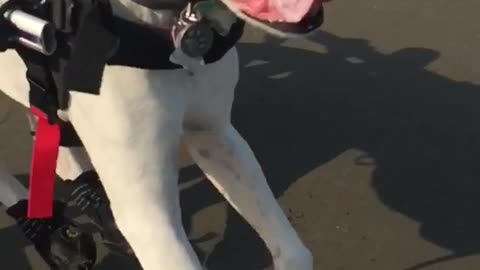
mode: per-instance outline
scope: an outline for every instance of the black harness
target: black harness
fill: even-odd
[[[32,15],[54,23],[56,30],[57,48],[53,54],[48,56],[16,44],[10,43],[8,47],[15,49],[27,66],[27,78],[30,85],[30,103],[47,115],[50,123],[58,123],[61,130],[61,146],[82,146],[82,142],[69,122],[65,122],[58,118],[57,111],[67,109],[69,104],[69,91],[76,91],[99,95],[103,72],[105,65],[114,65],[127,66],[145,69],[179,69],[184,67],[173,63],[168,59],[176,47],[171,40],[170,26],[166,25],[165,29],[151,28],[113,16],[109,0],[52,0],[48,1],[30,0],[10,0],[0,8],[0,15],[10,9],[20,9]],[[213,42],[211,47],[203,57],[206,63],[212,63],[222,58],[225,53],[234,46],[243,33],[244,22],[238,19],[232,26],[229,32],[225,37],[213,30]],[[14,30],[4,28],[0,34],[0,39],[7,40],[1,35],[12,35]],[[167,3],[162,8],[171,10],[175,9],[180,10],[181,6]],[[5,25],[0,18],[0,25]]]

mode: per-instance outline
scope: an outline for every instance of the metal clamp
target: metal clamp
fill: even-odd
[[[28,48],[32,49],[45,55],[49,55],[53,54],[57,47],[57,43],[55,34],[56,30],[55,25],[49,22],[21,10],[21,4],[16,5],[18,1],[9,0],[11,1],[2,1],[0,15],[9,23],[14,27],[14,35],[8,38]],[[45,1],[31,2],[32,8],[40,7]]]
[[[175,47],[180,48],[188,56],[195,58],[204,56],[210,49],[212,47],[214,38],[213,31],[210,25],[192,5],[190,2],[185,9],[181,12],[177,21],[172,28],[172,37]]]

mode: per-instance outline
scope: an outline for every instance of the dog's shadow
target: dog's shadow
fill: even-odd
[[[450,251],[452,255],[419,264],[409,269],[419,269],[427,265],[480,252],[480,196],[480,173],[477,162],[480,152],[480,86],[464,82],[458,82],[426,70],[426,66],[439,57],[439,52],[422,48],[406,48],[385,56],[369,46],[369,41],[358,39],[345,39],[321,31],[311,40],[325,46],[327,53],[316,53],[298,49],[283,47],[274,38],[264,44],[242,44],[239,48],[243,68],[233,111],[233,123],[250,144],[263,167],[275,195],[280,196],[294,181],[348,149],[355,148],[367,152],[376,162],[371,184],[381,201],[390,208],[420,223],[420,237]],[[224,238],[210,255],[207,264],[210,270],[231,269],[261,270],[271,264],[270,256],[255,233],[235,211],[229,208]],[[185,192],[182,196],[187,226],[189,216],[206,206],[221,199],[207,182]]]
[[[387,55],[375,51],[366,40],[340,38],[325,32],[320,32],[311,39],[326,47],[326,53],[320,53],[281,46],[274,38],[263,44],[241,44],[239,48],[242,70],[233,112],[233,123],[252,147],[263,168],[275,195],[280,196],[299,178],[350,148],[363,149],[376,161],[371,185],[382,202],[390,208],[416,221],[420,226],[420,236],[431,243],[450,250],[453,258],[480,252],[480,216],[480,197],[476,196],[480,186],[480,174],[475,158],[480,155],[480,86],[452,80],[426,70],[425,66],[439,57],[439,53],[429,49],[409,48]],[[271,259],[263,244],[256,234],[234,210],[228,208],[224,236],[207,259],[208,270],[261,270],[270,265]],[[208,182],[204,181],[183,191],[181,195],[184,224],[188,232],[192,227],[192,215],[208,207],[224,200]],[[99,269],[117,269],[118,261],[111,256],[100,263]],[[199,255],[205,259],[206,254],[199,250]],[[422,263],[410,269],[422,268]],[[2,240],[6,231],[0,233]]]

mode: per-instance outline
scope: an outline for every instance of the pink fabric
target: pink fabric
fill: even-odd
[[[240,10],[248,15],[257,19],[273,22],[283,22],[296,23],[302,20],[312,7],[315,4],[319,4],[321,0],[232,0]]]

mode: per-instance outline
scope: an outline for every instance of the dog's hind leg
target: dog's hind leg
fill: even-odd
[[[190,114],[186,116],[185,131],[185,141],[193,158],[205,173],[216,188],[223,194],[226,199],[252,226],[259,234],[266,244],[273,257],[274,265],[276,270],[313,270],[313,260],[310,251],[306,248],[289,222],[270,189],[260,166],[249,146],[235,129],[230,125],[230,113],[233,96],[233,91],[238,76],[236,54],[230,51],[221,61],[206,68],[203,73],[199,74],[198,100]]]
[[[182,129],[181,125],[184,111],[184,85],[188,79],[188,73],[184,71],[146,71],[138,69],[111,66],[106,68],[100,96],[73,93],[69,117],[83,142],[99,175],[110,201],[112,212],[118,227],[129,243],[143,268],[147,270],[200,270],[201,266],[182,226],[180,211],[178,185],[178,174],[176,166],[176,157]]]
[[[25,65],[21,59],[16,52],[12,50],[8,50],[8,51],[0,53],[0,91],[4,92],[8,96],[17,102],[27,107],[29,106],[29,86],[28,82],[26,78],[26,69]]]
[[[14,51],[10,50],[2,53],[0,53],[0,91],[4,92],[5,94],[17,102],[25,106],[28,106],[28,92],[29,86],[25,77],[26,69],[22,61]],[[26,188],[13,176],[8,172],[7,168],[0,164],[0,202],[6,206],[9,207],[15,204],[19,201],[27,198],[28,192]]]
[[[28,196],[28,192],[26,188],[13,176],[12,176],[2,164],[0,164],[0,201],[4,206],[9,207],[15,204],[21,200],[25,200]]]

